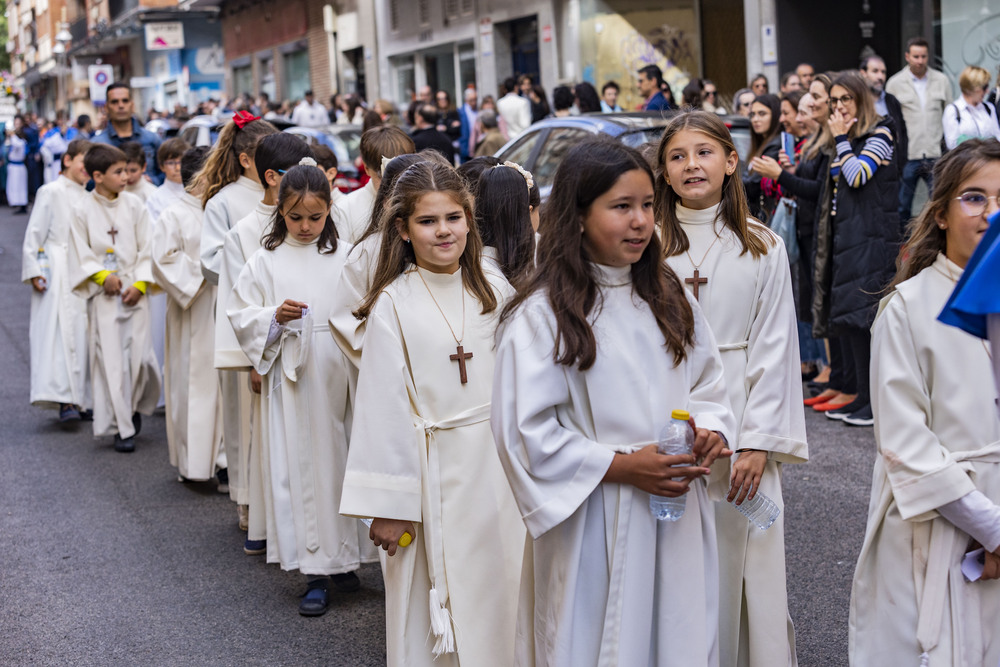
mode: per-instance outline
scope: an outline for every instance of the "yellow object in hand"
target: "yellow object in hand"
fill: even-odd
[[[397,543],[399,547],[406,547],[410,545],[412,541],[412,537],[409,532],[405,532],[398,541]]]

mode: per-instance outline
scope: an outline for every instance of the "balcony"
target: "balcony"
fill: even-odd
[[[72,44],[80,44],[87,38],[88,32],[87,21],[86,16],[70,23],[69,29],[72,39]]]

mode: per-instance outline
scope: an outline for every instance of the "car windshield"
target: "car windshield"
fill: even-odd
[[[619,137],[619,140],[626,145],[633,148],[638,148],[647,143],[660,141],[664,128],[664,126],[653,127],[625,133]]]

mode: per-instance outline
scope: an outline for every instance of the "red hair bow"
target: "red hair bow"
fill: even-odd
[[[246,111],[241,110],[236,112],[233,117],[233,121],[239,129],[243,129],[248,123],[261,119],[258,117],[253,115]]]

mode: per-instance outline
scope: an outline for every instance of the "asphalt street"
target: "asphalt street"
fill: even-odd
[[[135,454],[116,454],[109,439],[93,439],[88,423],[65,428],[55,424],[54,413],[28,405],[29,370],[28,323],[30,288],[20,283],[20,250],[27,216],[13,216],[7,208],[0,210],[0,365],[4,370],[0,391],[0,665],[333,665],[355,667],[385,664],[383,590],[379,568],[371,564],[361,569],[362,591],[334,596],[330,611],[320,619],[299,617],[297,605],[305,586],[302,577],[244,554],[234,505],[211,484],[180,484],[169,464],[162,414],[145,419]],[[864,533],[875,447],[871,429],[846,427],[810,411],[807,416],[811,461],[805,465],[784,467],[789,605],[796,629],[799,664],[805,667],[846,666],[848,610],[851,578]]]

